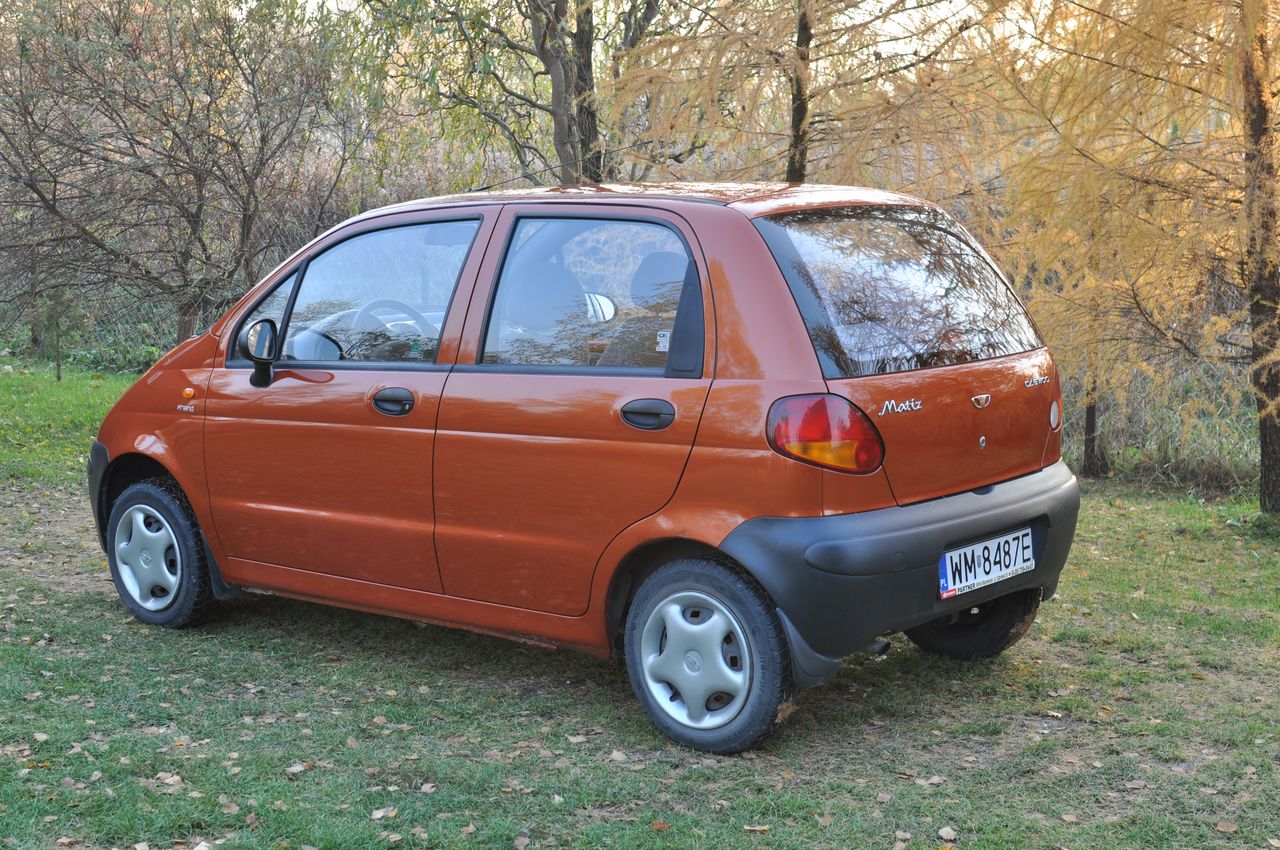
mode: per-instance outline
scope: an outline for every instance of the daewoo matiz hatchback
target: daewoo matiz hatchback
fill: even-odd
[[[183,627],[238,589],[268,592],[624,658],[638,699],[660,729],[684,744],[721,753],[746,749],[783,719],[796,689],[825,683],[848,654],[885,647],[880,636],[901,630],[924,651],[959,658],[995,656],[1020,638],[1057,584],[1075,532],[1079,490],[1060,457],[1061,391],[1053,360],[1007,281],[962,228],[931,205],[900,195],[841,187],[674,185],[474,194],[389,206],[340,224],[284,262],[209,330],[178,345],[128,390],[104,421],[89,460],[89,492],[113,578],[125,606],[144,623]]]

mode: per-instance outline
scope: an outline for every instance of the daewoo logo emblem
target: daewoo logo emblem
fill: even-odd
[[[984,409],[988,407],[991,401],[991,394],[980,394],[971,398],[971,401],[976,408],[980,409]]]
[[[884,403],[878,415],[881,417],[888,413],[900,413],[913,411],[921,409],[922,405],[922,401],[917,399],[909,399],[902,401],[890,400],[884,402]]]

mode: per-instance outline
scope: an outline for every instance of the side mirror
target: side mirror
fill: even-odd
[[[254,370],[249,382],[256,387],[266,387],[273,381],[273,364],[278,358],[278,333],[276,323],[271,319],[262,319],[244,328],[238,342],[239,353],[254,364]]]

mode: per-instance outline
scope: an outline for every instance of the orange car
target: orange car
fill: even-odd
[[[89,458],[89,492],[112,575],[125,606],[144,623],[181,627],[244,588],[624,658],[638,699],[661,730],[689,746],[724,753],[748,748],[776,724],[796,689],[824,683],[851,652],[884,650],[883,634],[901,630],[924,651],[960,658],[995,656],[1026,634],[1041,600],[1054,592],[1072,541],[1078,508],[1077,482],[1060,458],[1061,391],[1053,360],[1007,281],[962,228],[931,205],[899,195],[854,188],[691,184],[470,194],[390,206],[344,222],[286,260],[210,329],[176,346],[126,393],[104,421]]]

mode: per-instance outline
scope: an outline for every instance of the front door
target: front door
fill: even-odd
[[[214,370],[207,402],[205,445],[212,510],[217,533],[228,557],[244,562],[236,572],[252,572],[252,562],[416,589],[441,590],[433,543],[432,469],[435,421],[464,309],[452,315],[448,308],[456,288],[464,306],[478,263],[488,225],[482,213],[451,220],[416,218],[364,223],[326,239],[238,323],[229,323],[231,341],[225,365]],[[249,365],[235,349],[236,329],[261,318],[273,318],[283,330],[282,356],[269,387],[251,386]]]
[[[445,591],[454,596],[573,616],[586,611],[594,566],[611,539],[631,524],[659,510],[672,497],[691,449],[710,383],[706,341],[704,291],[689,235],[678,218],[658,214],[601,216],[598,207],[528,206],[506,208],[498,225],[506,247],[486,259],[469,311],[458,361],[443,395],[437,432],[435,478],[438,551]]]

